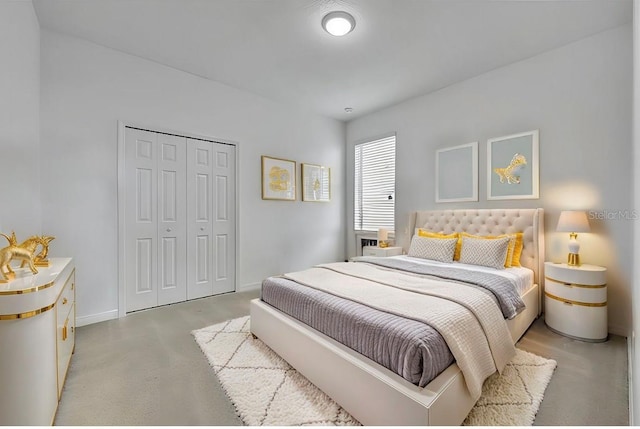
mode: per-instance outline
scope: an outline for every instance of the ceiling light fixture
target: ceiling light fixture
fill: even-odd
[[[343,11],[333,11],[324,16],[322,20],[322,27],[330,34],[336,36],[343,36],[351,32],[355,27],[355,18],[350,14]]]

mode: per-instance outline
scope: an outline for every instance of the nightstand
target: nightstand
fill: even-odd
[[[402,247],[389,247],[383,248],[375,246],[364,246],[363,249],[363,256],[373,256],[386,257],[393,256],[402,255]]]
[[[592,342],[602,342],[607,340],[608,329],[607,322],[607,301],[606,268],[598,266],[585,264],[578,266],[570,266],[565,264],[545,262],[545,323],[552,331],[575,339]]]

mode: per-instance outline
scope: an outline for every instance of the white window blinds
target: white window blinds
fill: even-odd
[[[394,135],[389,137],[355,145],[354,224],[354,229],[376,231],[380,228],[394,230],[395,186],[395,153],[396,139]]]

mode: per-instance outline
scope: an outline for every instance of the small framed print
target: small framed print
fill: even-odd
[[[436,203],[453,202],[478,201],[478,142],[473,142],[466,144],[440,149],[436,151]]]
[[[487,140],[487,162],[488,166],[487,177],[487,200],[522,199],[539,199],[539,166],[538,162],[539,152],[539,131],[535,130]]]
[[[261,156],[262,170],[262,200],[280,200],[295,201],[296,197],[296,162],[294,161],[266,156]]]
[[[331,181],[330,168],[325,166],[302,163],[302,201],[321,202],[329,202],[331,194]]]

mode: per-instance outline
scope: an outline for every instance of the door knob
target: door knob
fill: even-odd
[[[167,228],[166,231],[167,232],[171,232],[171,228]]]
[[[200,227],[200,230],[203,231],[206,229],[204,227]]]

